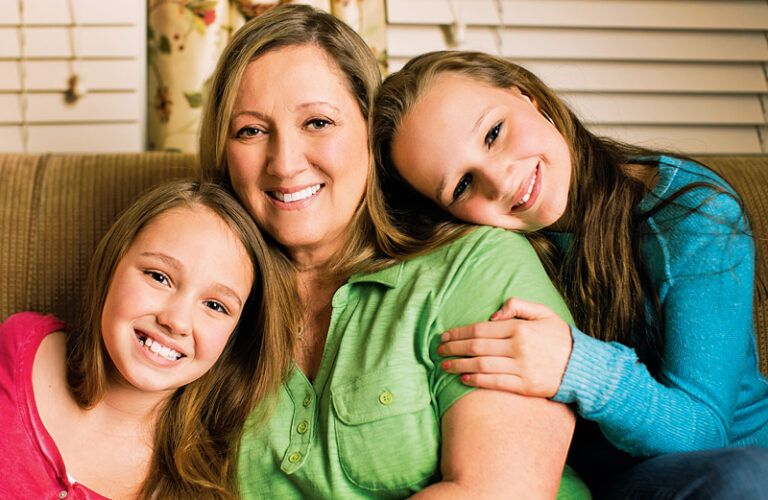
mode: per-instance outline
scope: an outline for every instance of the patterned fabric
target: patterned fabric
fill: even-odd
[[[246,21],[282,3],[304,3],[333,13],[360,33],[375,53],[383,69],[386,61],[386,28],[384,0],[148,0],[148,123],[149,149],[192,152],[197,151],[197,137],[203,104],[209,80],[219,56],[230,36]]]

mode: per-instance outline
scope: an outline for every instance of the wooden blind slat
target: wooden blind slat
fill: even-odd
[[[720,126],[704,127],[636,126],[617,126],[591,125],[590,130],[599,135],[610,137],[653,148],[659,148],[682,152],[686,154],[758,154],[762,152],[759,134],[756,127],[724,127]]]
[[[768,60],[768,46],[763,32],[683,32],[575,29],[540,29],[518,28],[504,30],[500,33],[490,28],[467,28],[465,43],[458,47],[449,43],[444,30],[437,26],[416,26],[394,25],[389,27],[387,34],[389,55],[395,57],[411,57],[426,51],[454,49],[477,50],[498,54],[501,46],[501,55],[516,58],[658,61],[719,61],[740,62]]]
[[[652,94],[610,94],[570,93],[560,94],[587,123],[616,124],[661,124],[760,125],[765,121],[759,99],[752,95],[739,96],[725,95],[686,95]]]
[[[139,80],[142,72],[139,66],[140,62],[134,59],[124,60],[92,60],[76,61],[75,67],[89,91],[114,90],[137,90],[146,83]],[[69,62],[62,60],[35,60],[23,62],[26,78],[26,90],[31,91],[66,91],[70,71]],[[19,72],[21,63],[17,61],[0,61],[0,91],[12,91],[17,92],[21,90],[20,76]]]
[[[129,26],[103,27],[91,27],[74,28],[75,49],[79,58],[135,58],[144,47],[145,42],[135,27]],[[67,27],[27,27],[22,29],[25,39],[25,56],[30,59],[39,58],[68,58],[72,56],[69,35]],[[19,28],[0,27],[0,58],[17,58],[21,56],[19,46]]]
[[[30,152],[46,152],[50,151],[67,152],[118,152],[141,151],[143,147],[143,139],[141,128],[133,124],[116,124],[106,123],[104,124],[71,124],[66,126],[56,125],[32,125],[28,127]],[[7,126],[0,126],[0,148],[6,152],[23,152],[19,127]]]
[[[627,1],[607,0],[601,1],[553,0],[517,1],[505,0],[501,2],[501,12],[495,0],[460,0],[454,3],[455,11],[448,0],[387,0],[389,22],[393,24],[452,24],[458,15],[466,25],[525,27],[567,27],[653,29],[768,30],[768,13],[763,2],[751,1]]]

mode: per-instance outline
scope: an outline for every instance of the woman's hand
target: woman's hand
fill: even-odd
[[[442,363],[443,370],[453,373],[463,373],[462,380],[465,384],[482,388],[506,391],[528,396],[551,397],[555,395],[559,387],[571,353],[572,341],[569,325],[546,306],[518,299],[511,298],[491,317],[491,321],[473,324],[448,330],[442,336],[443,344],[437,349],[440,356],[462,356],[466,358],[447,360]]]

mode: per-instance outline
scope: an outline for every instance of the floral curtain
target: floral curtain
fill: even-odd
[[[386,28],[384,0],[283,0],[277,1],[255,0],[148,0],[148,147],[152,150],[196,151],[198,128],[208,80],[214,69],[216,62],[230,35],[247,20],[277,5],[284,3],[305,3],[328,11],[348,24],[360,33],[375,53],[384,70],[386,62]]]

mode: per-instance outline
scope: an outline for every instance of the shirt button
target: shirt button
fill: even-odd
[[[307,394],[304,400],[303,401],[303,405],[304,407],[308,407],[311,404],[312,398],[311,394]]]
[[[294,464],[300,461],[302,457],[300,453],[298,452],[293,452],[288,458],[289,462]]]
[[[299,434],[303,434],[307,432],[309,428],[309,424],[307,420],[303,420],[297,427],[297,431]]]
[[[58,493],[58,497],[59,499],[63,499],[67,497],[68,494],[66,490],[63,490]]]
[[[393,394],[388,390],[384,390],[386,391],[381,392],[378,398],[380,404],[384,405],[388,405],[392,403],[393,399]]]

